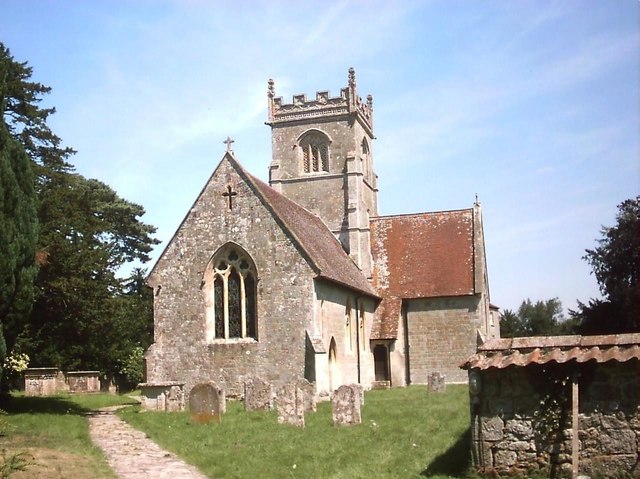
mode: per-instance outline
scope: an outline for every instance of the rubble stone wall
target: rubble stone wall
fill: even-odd
[[[632,360],[622,363],[611,361],[607,363],[561,364],[553,363],[477,371],[481,378],[481,391],[477,396],[471,395],[472,429],[472,456],[475,467],[484,473],[520,474],[537,469],[551,477],[563,477],[571,471],[572,441],[572,377],[577,369],[579,389],[579,473],[596,476],[606,473],[608,478],[640,473],[640,400],[640,362]]]

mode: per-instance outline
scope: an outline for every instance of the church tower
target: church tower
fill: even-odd
[[[317,91],[315,100],[308,100],[304,94],[294,95],[292,104],[285,104],[275,93],[274,81],[269,79],[268,94],[268,123],[272,132],[272,160],[269,170],[269,183],[273,188],[320,217],[339,240],[345,249],[367,277],[371,277],[372,264],[369,217],[377,215],[377,176],[373,171],[372,150],[373,131],[372,118],[372,95],[368,96],[365,103],[357,94],[354,68],[349,68],[348,86],[342,89],[339,97],[330,97],[328,91]]]

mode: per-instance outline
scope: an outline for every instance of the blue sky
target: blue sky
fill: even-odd
[[[522,300],[559,297],[566,309],[599,294],[597,284],[582,256],[585,249],[594,247],[602,225],[614,225],[617,203],[640,194],[640,4],[637,0],[543,1],[196,1],[67,1],[3,0],[0,9],[0,38],[18,61],[27,61],[34,69],[34,79],[54,88],[44,103],[58,107],[50,125],[66,144],[79,150],[73,161],[79,173],[105,181],[124,197],[146,207],[145,221],[158,226],[159,254],[225,151],[224,138],[233,136],[236,156],[248,170],[265,180],[271,155],[270,131],[265,123],[267,80],[274,78],[277,94],[289,102],[293,94],[330,90],[334,96],[347,84],[347,69],[355,67],[360,96],[373,95],[375,139],[372,149],[380,189],[379,208],[381,215],[468,208],[478,193],[483,210],[492,301],[503,308],[516,309]]]

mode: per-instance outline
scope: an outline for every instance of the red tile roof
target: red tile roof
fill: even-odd
[[[402,299],[470,295],[475,294],[474,279],[474,209],[371,218],[371,233],[372,253],[374,261],[373,278],[374,287],[383,298],[372,334],[373,339],[397,338],[398,323]]]
[[[581,363],[589,361],[594,361],[601,363],[614,360],[620,362],[636,359],[640,360],[640,333],[614,335],[533,337],[498,339],[489,340],[478,348],[478,353],[468,359],[460,367],[464,369],[483,369],[495,368],[500,369],[512,366],[523,367],[533,364],[544,364],[549,362],[564,363],[570,361]]]
[[[232,155],[228,155],[229,160],[261,199],[274,214],[277,220],[281,221],[284,228],[293,238],[318,276],[343,285],[373,297],[378,297],[369,282],[355,263],[345,252],[341,244],[321,219],[296,203],[282,195],[265,183],[246,172]]]

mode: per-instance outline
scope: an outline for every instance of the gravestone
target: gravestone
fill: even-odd
[[[192,419],[200,423],[208,423],[212,420],[220,422],[222,414],[226,413],[226,400],[224,390],[220,388],[212,382],[198,384],[193,387],[189,395],[189,407]]]
[[[25,396],[43,396],[52,395],[57,392],[56,381],[57,368],[29,368],[24,370],[25,388]]]
[[[349,425],[361,423],[361,392],[357,385],[342,385],[333,394],[332,400],[333,414],[333,421],[334,425]]]
[[[446,391],[445,375],[439,372],[432,372],[428,377],[428,389],[430,392],[434,392],[438,393]]]
[[[305,409],[305,392],[298,387],[297,383],[293,382],[285,385],[279,389],[275,399],[278,416],[278,422],[292,425],[298,427],[305,427],[304,417]]]
[[[166,399],[166,411],[171,412],[181,411],[184,410],[184,397],[183,392],[181,387],[177,386],[172,386]]]
[[[184,409],[184,383],[173,381],[159,383],[142,383],[137,386],[141,389],[140,401],[143,409],[149,410],[168,411],[172,408],[178,408],[180,411]],[[170,398],[173,402],[170,407],[168,404]]]
[[[359,397],[361,406],[364,406],[365,402],[364,387],[360,384],[351,384],[350,386],[356,390],[357,390]]]
[[[315,383],[311,383],[307,380],[303,378],[296,382],[297,387],[301,390],[303,394],[304,412],[316,412],[317,407],[316,388]]]
[[[273,408],[273,388],[271,384],[258,378],[251,378],[244,383],[244,403],[246,411],[261,410],[269,410]]]
[[[165,411],[166,409],[166,397],[164,393],[160,393],[156,398],[157,403],[156,404],[156,409],[160,411]]]
[[[73,393],[87,393],[100,392],[100,371],[71,371],[66,373],[66,377],[68,385],[69,391]]]

